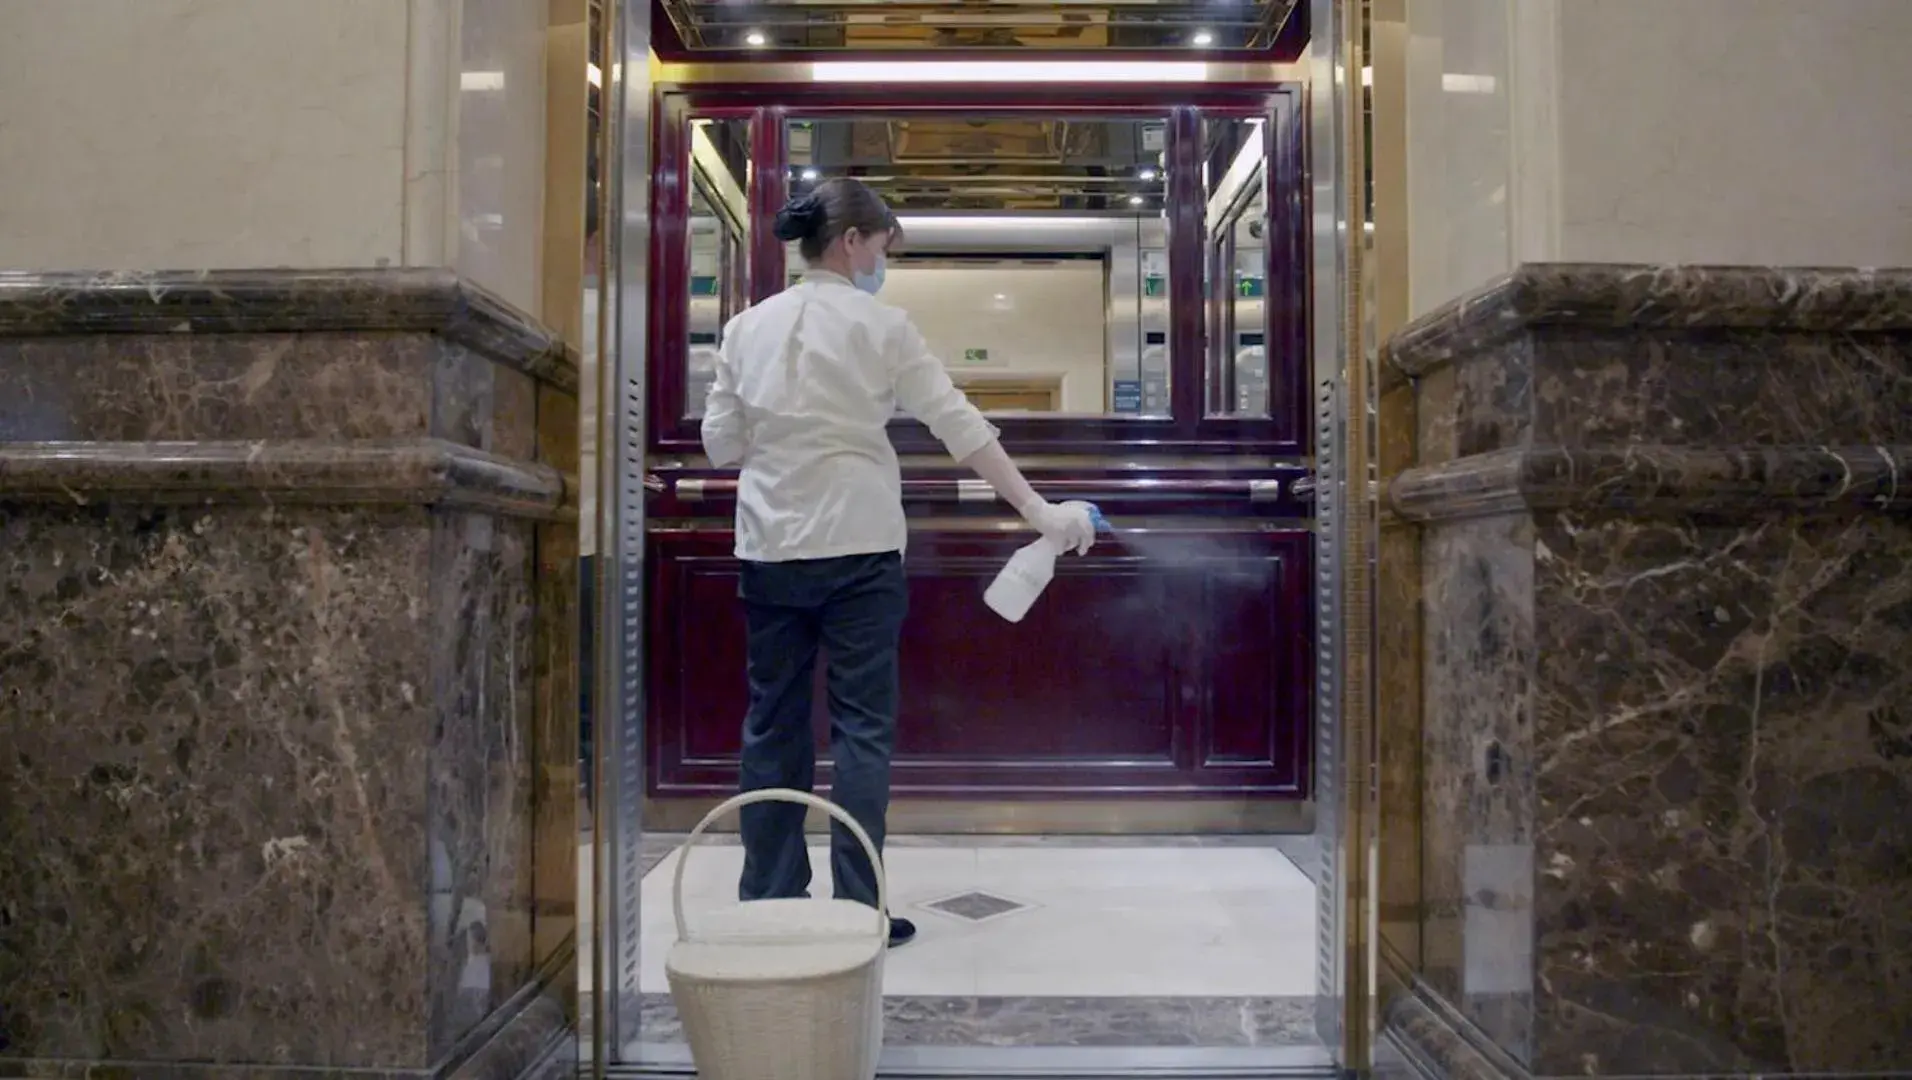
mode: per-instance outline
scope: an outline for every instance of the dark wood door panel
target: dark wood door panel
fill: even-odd
[[[1089,557],[1064,559],[1049,590],[1021,625],[1004,623],[982,604],[982,591],[1026,534],[964,532],[916,533],[910,553],[911,610],[902,643],[903,690],[895,784],[899,797],[1306,796],[1309,641],[1307,532],[1185,531],[1102,543]],[[740,726],[745,707],[744,626],[728,530],[654,534],[650,548],[649,738],[653,795],[713,795],[734,789]],[[820,684],[815,724],[820,751],[827,747],[827,708]]]

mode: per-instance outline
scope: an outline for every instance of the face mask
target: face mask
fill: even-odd
[[[853,279],[854,287],[872,296],[878,295],[883,286],[886,275],[886,255],[879,251],[872,272],[858,272]]]

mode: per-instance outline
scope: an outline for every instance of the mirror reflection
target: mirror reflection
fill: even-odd
[[[1260,418],[1269,417],[1269,280],[1267,128],[1261,119],[1211,119],[1205,122],[1204,173],[1209,178],[1206,217],[1209,246],[1206,274],[1209,307],[1206,412],[1211,417]]]
[[[744,184],[748,167],[749,125],[746,119],[697,119],[691,123],[692,158],[687,271],[689,313],[686,394],[686,415],[701,416],[714,374],[718,344],[723,326],[748,303],[747,231],[748,207]]]
[[[907,310],[973,401],[992,414],[1166,416],[1169,408],[1166,123],[1162,117],[995,117],[966,115],[795,119],[789,130],[792,193],[831,175],[854,175],[879,190],[903,220],[906,236],[891,262],[883,299]],[[787,254],[792,281],[804,271],[793,245]]]

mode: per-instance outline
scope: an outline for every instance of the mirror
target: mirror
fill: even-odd
[[[1205,414],[1210,417],[1267,418],[1270,414],[1268,343],[1270,338],[1268,161],[1266,123],[1257,119],[1212,119],[1205,121],[1205,172],[1208,177],[1206,295],[1209,308]]]
[[[701,418],[712,381],[721,332],[731,317],[748,305],[748,207],[745,195],[749,139],[747,119],[695,119],[691,121],[692,179],[688,228],[688,290],[686,416]]]
[[[829,175],[853,175],[878,189],[902,219],[906,236],[891,261],[883,299],[908,311],[958,383],[983,410],[1000,415],[1166,417],[1170,406],[1167,228],[1165,223],[1167,127],[1165,117],[1000,116],[939,113],[793,119],[788,130],[792,192],[800,193]],[[804,265],[793,244],[787,252],[791,281],[800,278]]]

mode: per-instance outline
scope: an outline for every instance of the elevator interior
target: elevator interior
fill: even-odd
[[[1014,524],[906,417],[893,430],[904,459],[914,613],[903,646],[909,712],[898,755],[899,815],[919,831],[1307,831],[1310,634],[1306,439],[1299,94],[1293,86],[1210,92],[1195,105],[1145,91],[1036,101],[1010,88],[963,94],[923,88],[903,97],[815,85],[788,97],[708,86],[663,90],[654,236],[648,470],[663,489],[648,502],[648,826],[679,830],[734,784],[742,636],[729,551],[735,477],[702,461],[697,428],[722,325],[730,315],[802,275],[801,259],[768,234],[767,212],[825,175],[859,175],[891,201],[907,230],[883,297],[909,312],[962,388],[992,416],[1045,495],[1095,500],[1120,528],[1116,537],[1067,570],[1031,620],[1017,627],[978,625],[980,586],[1016,543]],[[1039,644],[1069,642],[1069,662]]]
[[[647,118],[649,136],[648,187],[643,325],[617,334],[645,351],[635,418],[642,456],[642,712],[620,737],[625,790],[611,807],[623,837],[610,860],[640,903],[616,910],[620,991],[637,991],[641,1015],[618,1021],[627,1060],[664,1070],[682,1062],[656,973],[669,900],[654,889],[672,841],[735,784],[742,634],[728,530],[736,479],[701,460],[696,427],[724,322],[802,274],[801,259],[769,235],[768,218],[789,195],[828,175],[857,175],[886,195],[907,228],[883,297],[909,312],[1046,496],[1096,500],[1126,533],[1070,565],[1023,627],[985,623],[981,586],[1018,542],[1013,524],[905,417],[892,430],[904,460],[912,595],[890,864],[930,947],[894,959],[902,1012],[1039,1015],[1035,1025],[944,1024],[956,1036],[897,1048],[896,1067],[934,1069],[943,1052],[992,1040],[1028,1068],[1074,1066],[1107,1075],[1117,1061],[1188,1069],[1181,1051],[1208,1051],[1208,1065],[1316,1067],[1330,1061],[1313,1024],[1338,902],[1319,888],[1315,777],[1316,607],[1312,229],[1307,70],[1295,64],[1243,65],[1246,77],[1189,85],[1165,57],[1161,84],[1141,73],[1105,84],[1028,87],[1000,81],[826,79],[822,60],[803,79],[769,65],[661,67]],[[998,949],[994,968],[938,964],[935,948],[990,951],[983,934],[1031,926],[1043,911],[1078,925],[1075,955],[1049,948],[1046,963],[1080,968],[1088,982],[1002,978],[1003,967],[1060,939]],[[1082,1028],[1124,1014],[1079,1006],[1096,997],[1147,1011],[1222,1004],[1249,1038],[1127,1021],[1141,1033],[1110,1058]],[[676,47],[691,50],[684,18],[705,18],[710,51],[762,47],[711,5],[668,5]],[[691,890],[713,904],[735,883],[734,847],[701,852]],[[1260,986],[1201,969],[1203,946],[1288,979]],[[1240,30],[1238,48],[1294,31],[1287,4],[1242,5],[1262,16],[1280,7],[1274,36]],[[1151,954],[1146,941],[1179,916],[1197,935]],[[1138,940],[1129,964],[1085,965],[1126,934]],[[1144,897],[1140,880],[1193,884]],[[1192,22],[1152,32],[1186,42]],[[1239,896],[1201,910],[1204,892]],[[1038,896],[1061,880],[1082,888]]]

